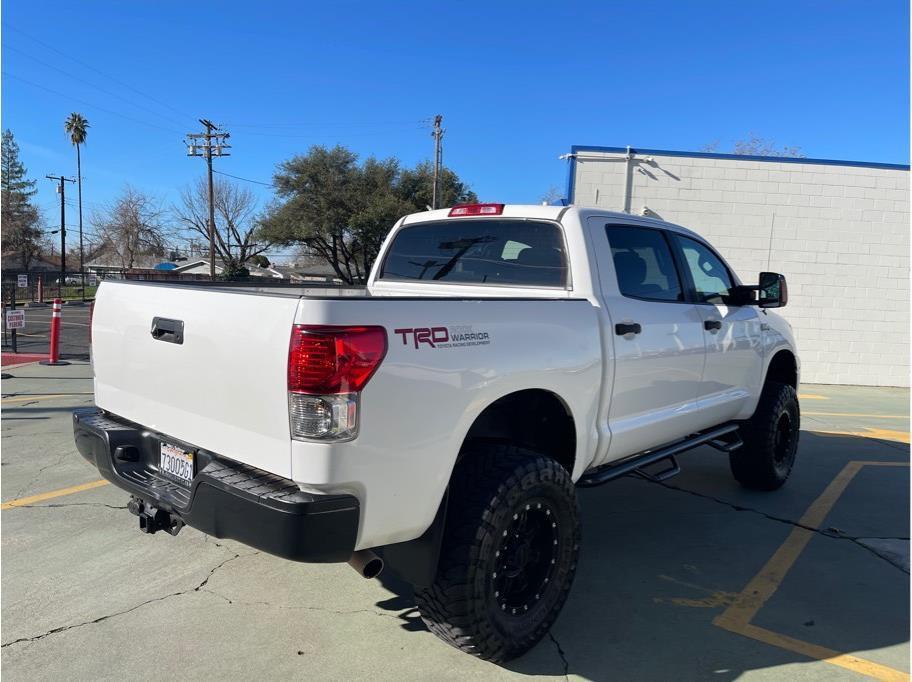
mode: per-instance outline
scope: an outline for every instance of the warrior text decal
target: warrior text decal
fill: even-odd
[[[399,335],[404,345],[413,345],[416,349],[426,346],[432,348],[452,348],[483,345],[487,345],[491,343],[488,332],[474,330],[472,326],[465,325],[461,326],[443,327],[399,328],[394,330],[395,334]]]

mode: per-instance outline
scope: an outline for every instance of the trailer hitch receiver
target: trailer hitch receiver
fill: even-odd
[[[180,518],[164,510],[155,507],[132,495],[127,507],[128,511],[139,518],[139,527],[142,532],[150,534],[163,530],[175,537],[185,524]]]

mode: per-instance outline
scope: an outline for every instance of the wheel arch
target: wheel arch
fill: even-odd
[[[766,374],[764,378],[764,385],[769,381],[774,381],[787,384],[797,390],[799,381],[797,360],[793,352],[789,349],[780,349],[772,357],[767,367]]]
[[[469,444],[479,441],[490,442],[508,442],[550,457],[559,463],[572,475],[576,459],[577,442],[576,423],[570,407],[559,395],[547,389],[535,388],[516,391],[505,395],[492,402],[478,414],[465,436],[460,451],[460,459]]]
[[[550,457],[559,463],[572,475],[576,457],[577,439],[576,424],[569,406],[558,394],[547,389],[535,388],[518,390],[504,395],[489,403],[474,419],[464,437],[453,468],[471,451],[467,446],[479,442],[509,442]],[[421,536],[412,540],[387,546],[382,549],[386,564],[403,579],[415,586],[429,586],[436,574],[449,501],[449,486],[446,487],[433,522]]]

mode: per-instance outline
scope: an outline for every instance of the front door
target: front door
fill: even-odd
[[[590,218],[590,233],[597,253],[600,284],[607,315],[602,318],[608,327],[604,332],[613,340],[615,371],[607,417],[611,438],[606,460],[613,460],[664,444],[694,431],[698,421],[697,398],[705,358],[703,320],[697,306],[687,300],[683,281],[673,257],[669,237],[664,230],[648,227],[618,224],[606,218]]]
[[[699,403],[701,418],[700,428],[708,428],[730,420],[746,418],[760,389],[763,358],[761,323],[757,307],[730,305],[729,295],[736,282],[729,268],[721,258],[703,242],[675,233],[674,238],[683,267],[703,321],[706,347],[706,361],[699,393]]]

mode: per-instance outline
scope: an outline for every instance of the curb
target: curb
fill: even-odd
[[[9,369],[38,362],[47,358],[47,354],[27,353],[14,353],[3,350],[2,359],[7,362],[3,364],[3,370],[5,371]]]

